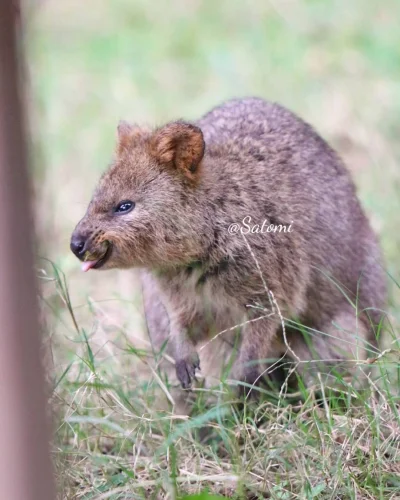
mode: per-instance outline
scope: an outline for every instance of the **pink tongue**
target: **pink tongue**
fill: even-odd
[[[82,263],[82,268],[81,268],[83,272],[86,272],[96,265],[96,262],[97,264],[98,260],[93,260],[91,261],[87,261]]]

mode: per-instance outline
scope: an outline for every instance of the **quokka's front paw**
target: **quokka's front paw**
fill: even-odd
[[[195,370],[200,368],[200,361],[197,352],[194,352],[181,359],[176,360],[176,373],[179,380],[181,384],[182,388],[187,389],[191,387],[192,381],[195,377]]]

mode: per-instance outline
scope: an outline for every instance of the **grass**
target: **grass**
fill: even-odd
[[[53,449],[60,499],[87,499],[172,498],[206,491],[235,498],[400,499],[399,345],[397,340],[400,315],[399,270],[400,146],[398,141],[400,106],[400,5],[397,0],[269,1],[169,1],[87,0],[84,5],[77,1],[45,0],[29,9],[27,38],[35,179],[37,232],[40,243],[39,273],[44,327],[44,358],[48,366],[55,433]],[[121,118],[154,124],[178,117],[195,118],[222,100],[235,95],[259,95],[285,104],[313,124],[343,155],[358,186],[360,198],[383,244],[390,291],[388,335],[372,365],[366,391],[350,388],[338,392],[330,388],[332,380],[321,378],[316,387],[294,394],[265,391],[257,404],[250,400],[240,407],[225,381],[208,390],[195,390],[190,418],[180,412],[176,390],[160,368],[145,334],[136,272],[81,273],[68,247],[71,230],[84,212],[96,181],[112,154],[116,123]]]
[[[52,267],[53,284],[68,312],[75,332],[71,339],[75,343],[74,358],[65,368],[53,370],[51,401],[56,415],[56,438],[53,449],[61,498],[105,499],[152,498],[180,498],[184,495],[205,490],[235,498],[355,498],[397,498],[400,484],[399,349],[398,341],[394,336],[389,349],[370,359],[367,387],[361,390],[337,376],[321,377],[315,386],[306,388],[301,385],[297,393],[259,388],[259,400],[239,401],[227,383],[222,381],[210,389],[199,387],[191,393],[192,407],[190,415],[179,413],[175,399],[176,389],[160,369],[157,357],[149,346],[140,347],[121,332],[119,345],[108,339],[98,350],[95,331],[89,332],[80,326],[71,303],[65,277],[57,268]],[[96,328],[103,328],[102,310],[88,303]]]

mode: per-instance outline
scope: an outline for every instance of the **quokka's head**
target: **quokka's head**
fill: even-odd
[[[205,218],[197,201],[198,188],[202,180],[202,164],[204,160],[205,146],[202,131],[194,125],[183,122],[173,122],[153,131],[123,122],[118,125],[118,139],[115,157],[111,165],[101,178],[85,215],[74,230],[71,240],[71,250],[83,263],[82,270],[139,267],[160,267],[183,264],[195,260],[205,243]]]

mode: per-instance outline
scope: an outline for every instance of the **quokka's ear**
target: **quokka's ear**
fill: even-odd
[[[201,129],[189,123],[179,121],[170,123],[156,130],[150,140],[151,155],[161,164],[169,164],[181,171],[188,177],[193,179],[197,168],[204,155],[205,145]]]
[[[124,151],[138,143],[143,141],[150,134],[150,130],[146,128],[142,128],[135,124],[131,124],[127,121],[121,120],[118,125],[117,130],[117,149],[116,147],[117,154],[121,154]]]

